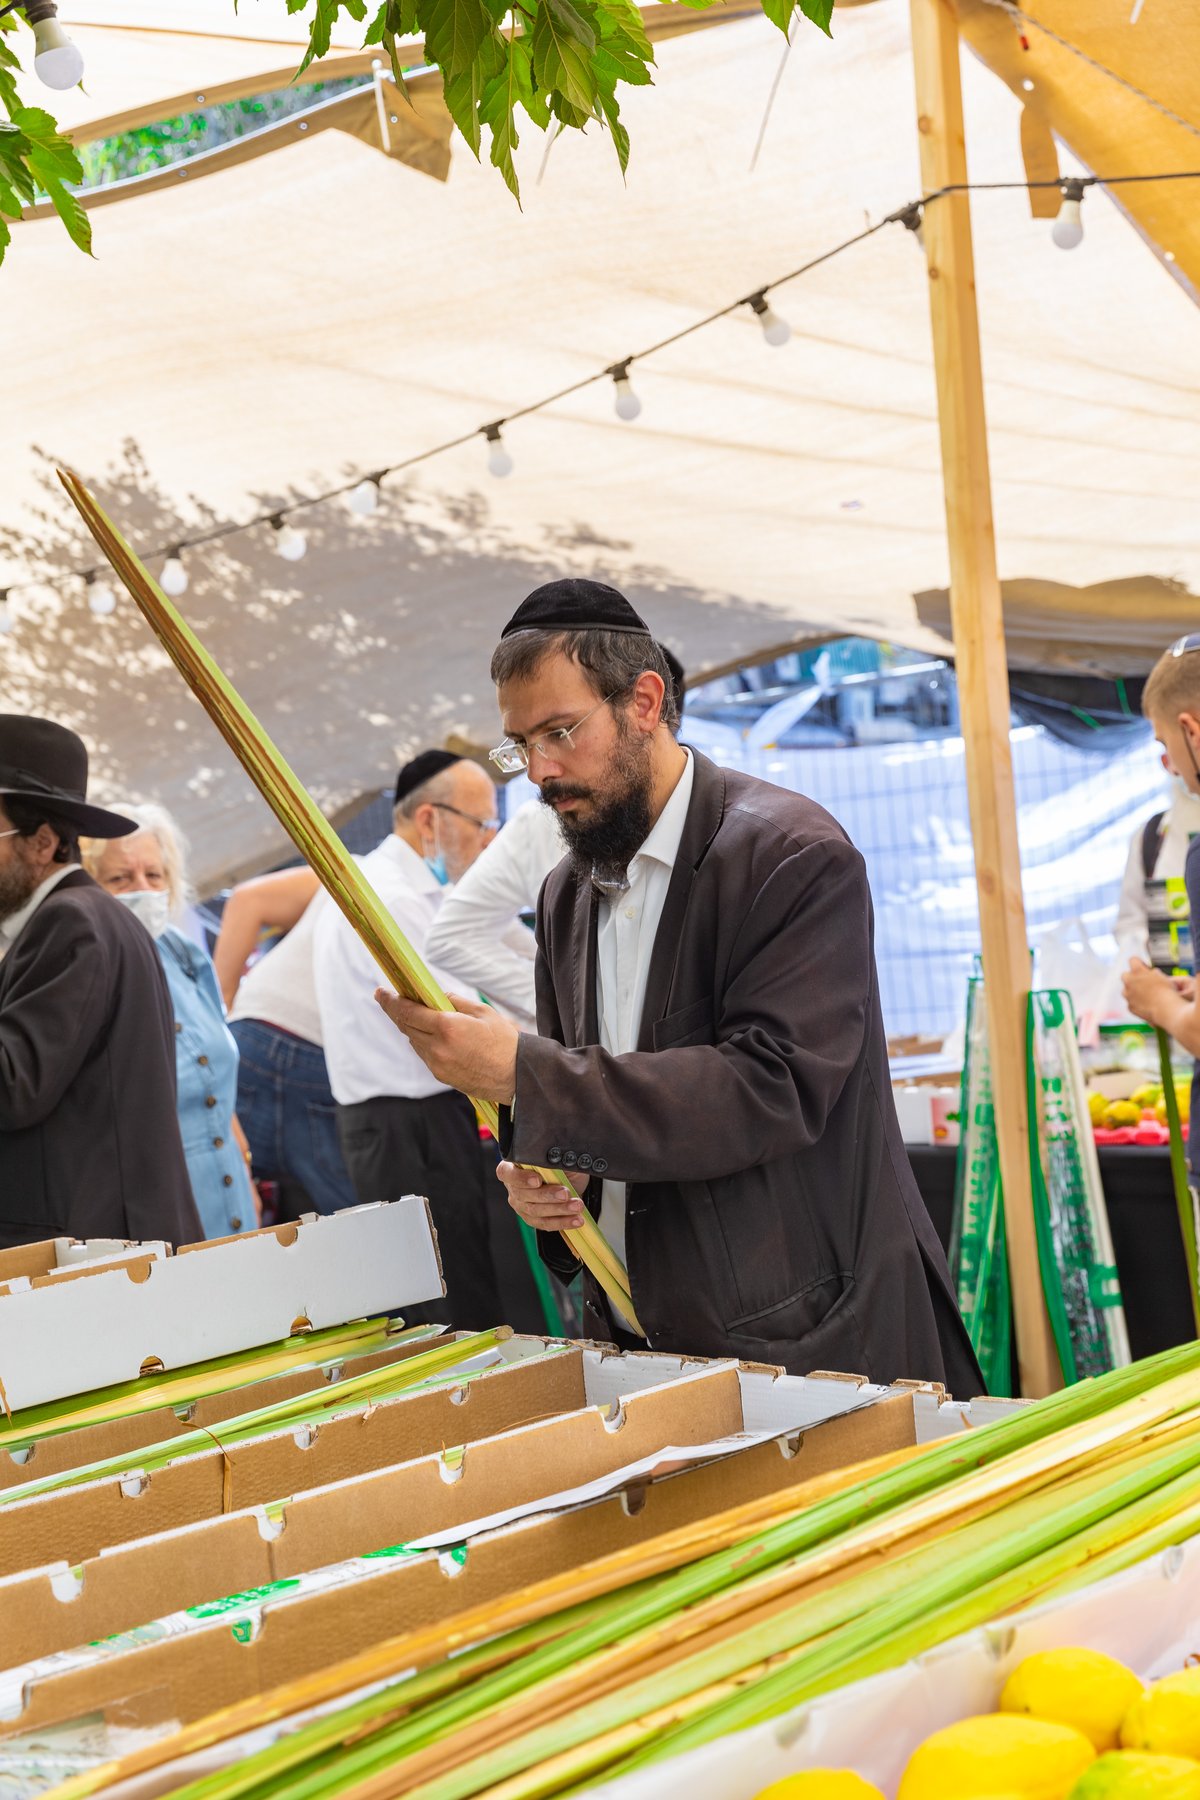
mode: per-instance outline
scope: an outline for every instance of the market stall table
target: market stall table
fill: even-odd
[[[1133,1358],[1138,1359],[1192,1339],[1195,1334],[1167,1148],[1100,1145],[1098,1153]],[[923,1146],[908,1146],[909,1159],[927,1208],[943,1244],[948,1248],[951,1234],[957,1148],[945,1145]]]

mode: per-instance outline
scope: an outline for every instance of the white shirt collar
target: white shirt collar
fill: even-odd
[[[71,863],[58,869],[41,883],[23,907],[0,923],[0,954],[4,954],[13,947],[22,931],[48,894],[68,875],[78,870],[81,864]]]
[[[676,860],[689,808],[694,778],[695,764],[690,752],[683,746],[686,761],[675,787],[652,829],[631,861],[631,866],[643,859],[656,861],[671,869]]]

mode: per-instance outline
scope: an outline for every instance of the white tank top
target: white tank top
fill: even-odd
[[[318,1046],[324,1046],[313,971],[313,940],[316,922],[327,895],[317,893],[295,926],[252,967],[239,985],[227,1021],[254,1020],[273,1025]]]

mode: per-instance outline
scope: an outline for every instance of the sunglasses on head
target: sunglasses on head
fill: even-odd
[[[1200,632],[1193,632],[1180,637],[1170,648],[1169,654],[1173,657],[1178,657],[1195,650],[1200,649]]]

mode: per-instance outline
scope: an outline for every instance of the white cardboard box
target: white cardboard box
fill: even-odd
[[[173,1369],[283,1339],[305,1322],[315,1330],[437,1298],[445,1292],[428,1205],[421,1197],[408,1196],[392,1203],[353,1208],[170,1253],[163,1244],[146,1245],[135,1253],[109,1241],[81,1244],[65,1239],[56,1242],[57,1267],[46,1276],[10,1278],[0,1296],[0,1378],[8,1408],[14,1411],[137,1378],[149,1362]]]

